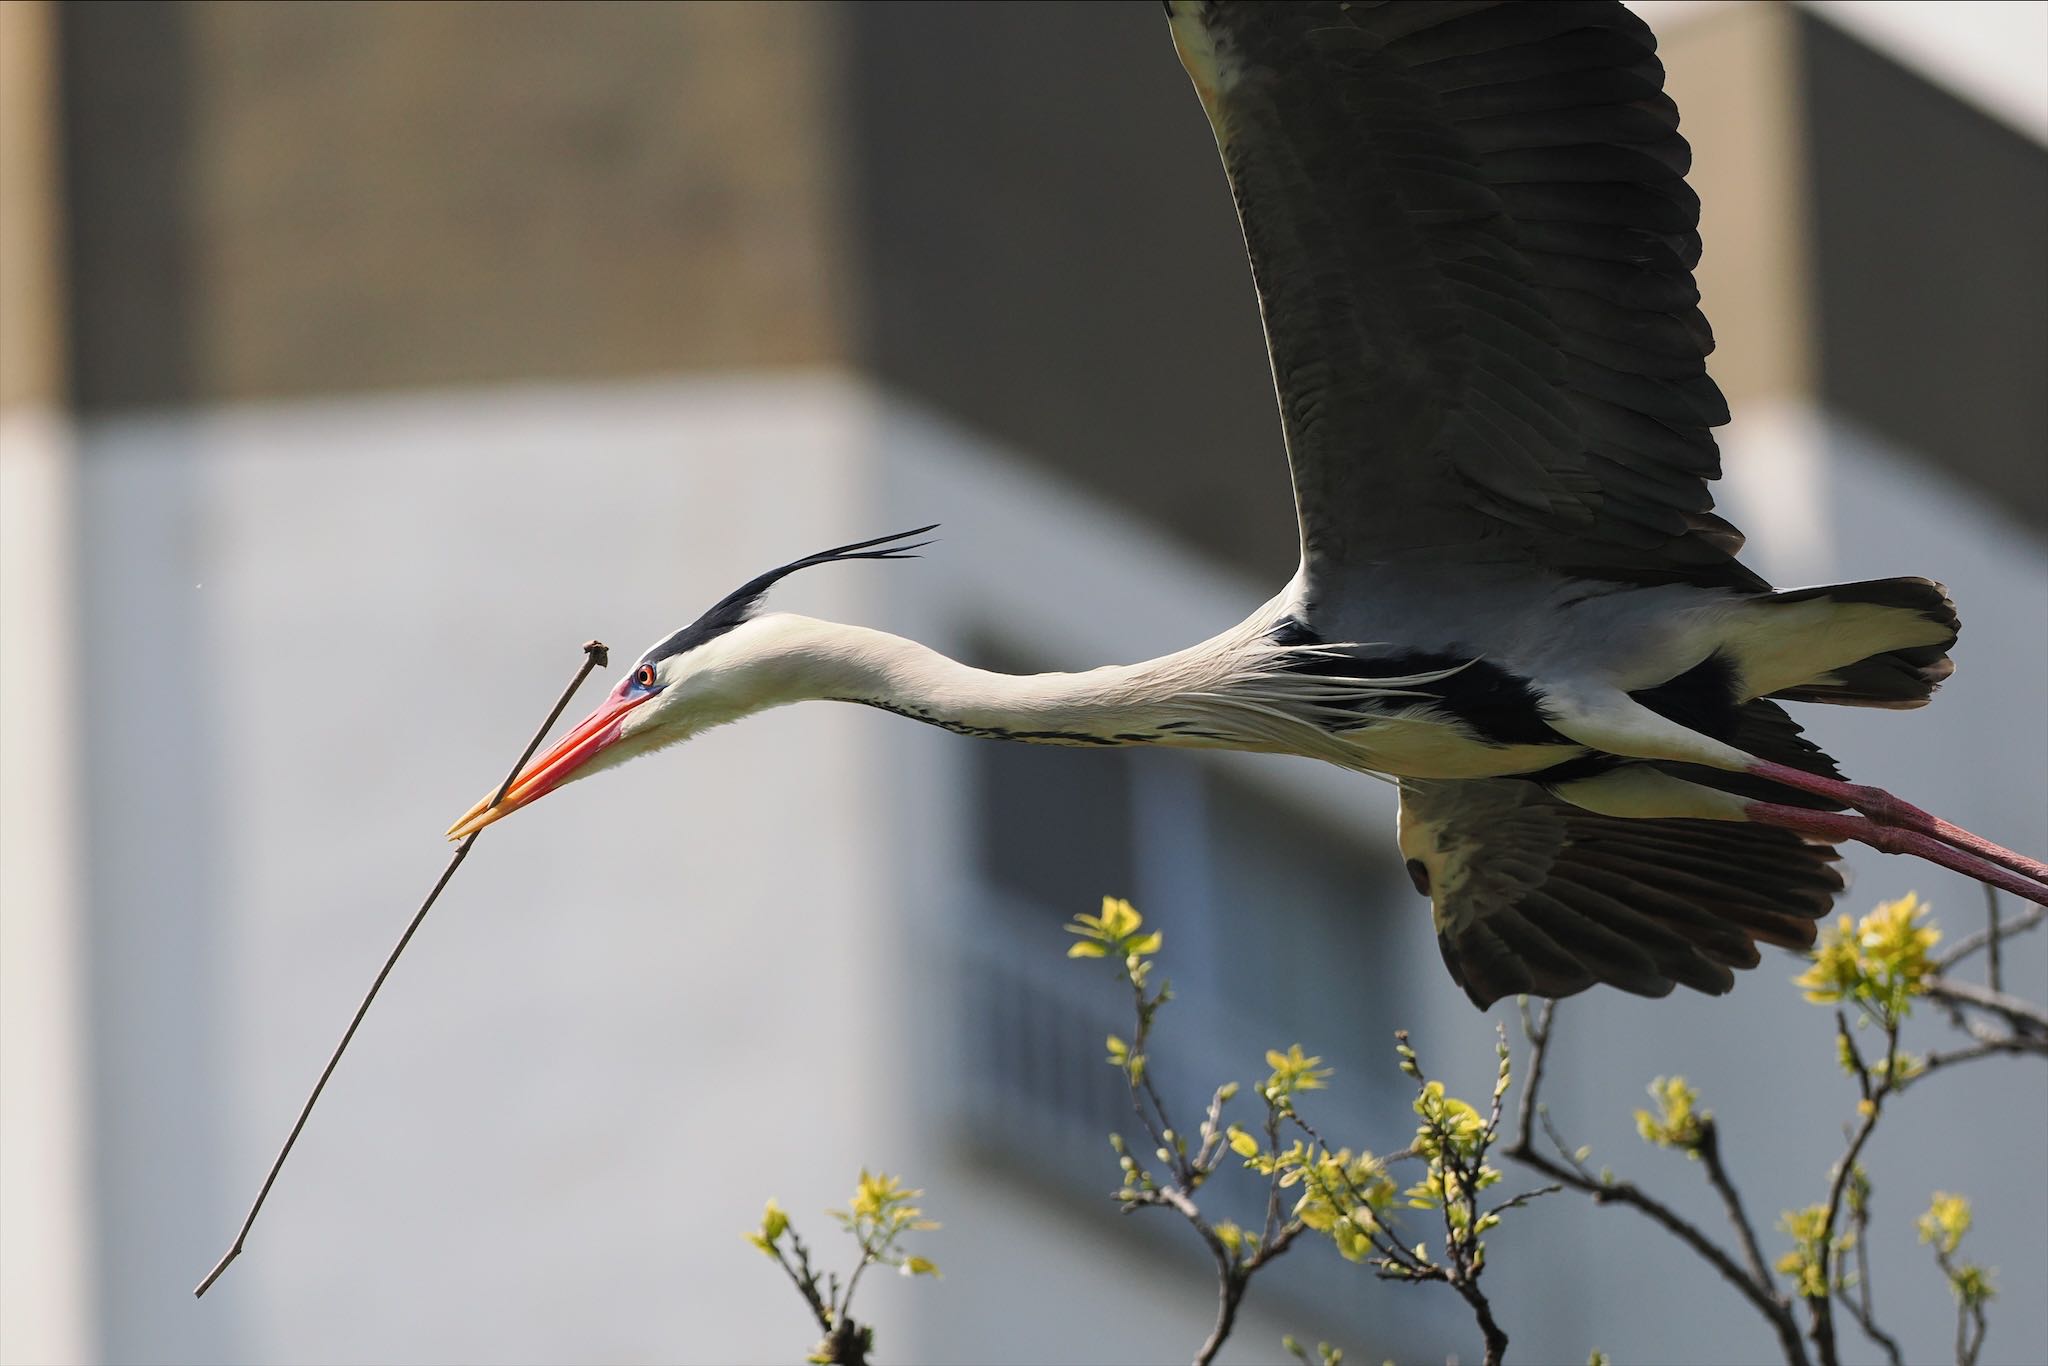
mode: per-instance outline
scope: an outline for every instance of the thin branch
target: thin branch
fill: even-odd
[[[863,1241],[860,1245],[861,1256],[848,1278],[842,1295],[838,1301],[834,1318],[836,1323],[848,1320],[850,1316],[850,1307],[856,1286],[867,1267],[877,1260],[877,1250],[869,1241]]]
[[[1532,1131],[1532,1120],[1537,1111],[1539,1089],[1542,1083],[1556,1004],[1554,999],[1544,999],[1540,1018],[1531,1020],[1528,997],[1517,998],[1523,1034],[1530,1047],[1526,1068],[1527,1074],[1517,1116],[1518,1144],[1524,1144]]]
[[[1844,1310],[1860,1329],[1885,1355],[1891,1366],[1903,1366],[1904,1358],[1898,1342],[1877,1326],[1868,1303],[1860,1305],[1849,1296],[1841,1296],[1840,1302]]]
[[[2011,1054],[2043,1053],[2048,1051],[2048,1041],[2029,1036],[1998,1030],[1971,1015],[1955,1000],[1945,1000],[1940,1003],[1953,1028],[1981,1044],[1989,1045],[1996,1051]]]
[[[1484,1268],[1479,1240],[1482,1218],[1476,1201],[1486,1157],[1496,1139],[1508,1077],[1508,1053],[1505,1030],[1499,1030],[1499,1067],[1488,1116],[1475,1151],[1467,1153],[1442,1119],[1440,1111],[1416,1104],[1430,1133],[1433,1151],[1425,1148],[1438,1189],[1448,1267],[1431,1268],[1467,1302],[1482,1333],[1484,1366],[1499,1366],[1510,1340],[1492,1313],[1490,1301],[1478,1284]],[[1405,1069],[1426,1095],[1429,1083],[1406,1030],[1395,1032]],[[1502,1207],[1511,1207],[1528,1197],[1518,1197]],[[1462,1211],[1462,1226],[1453,1210]],[[1408,1263],[1404,1249],[1400,1261]]]
[[[1241,1267],[1221,1237],[1205,1219],[1189,1194],[1178,1186],[1152,1186],[1124,1195],[1125,1212],[1146,1206],[1172,1208],[1184,1218],[1203,1240],[1216,1264],[1218,1276],[1218,1312],[1215,1324],[1194,1358],[1195,1366],[1209,1366],[1233,1329],[1249,1272]]]
[[[779,1247],[771,1244],[770,1249],[778,1265],[782,1267],[810,1308],[822,1331],[829,1334],[833,1328],[835,1314],[818,1291],[816,1276],[809,1263],[808,1249],[792,1227],[791,1232],[792,1250],[797,1260],[794,1266],[784,1256]],[[834,1292],[836,1301],[836,1282]]]
[[[1251,1275],[1268,1261],[1284,1252],[1301,1230],[1300,1223],[1280,1223],[1278,1171],[1274,1173],[1258,1250],[1242,1258],[1204,1217],[1191,1195],[1214,1170],[1224,1148],[1221,1112],[1227,1096],[1223,1087],[1214,1092],[1206,1111],[1200,1144],[1190,1157],[1144,1060],[1154,1014],[1167,998],[1164,989],[1158,997],[1148,997],[1142,980],[1131,980],[1136,1020],[1128,1055],[1142,1070],[1134,1075],[1128,1062],[1124,1071],[1134,1110],[1167,1166],[1168,1185],[1145,1182],[1140,1188],[1119,1191],[1125,1213],[1144,1206],[1160,1206],[1178,1211],[1202,1239],[1217,1267],[1218,1305],[1216,1321],[1194,1358],[1195,1366],[1209,1366],[1233,1330]],[[1269,1149],[1276,1148],[1280,1115],[1269,1106],[1266,1128]]]
[[[1221,1158],[1225,1143],[1225,1127],[1222,1122],[1222,1110],[1230,1095],[1230,1086],[1218,1086],[1212,1094],[1200,1132],[1202,1140],[1190,1163],[1203,1181],[1212,1175]]]
[[[194,1290],[195,1298],[203,1296],[243,1251],[245,1240],[322,1092],[383,984],[428,913],[481,834],[480,828],[465,838],[396,943],[376,975],[314,1085],[284,1143],[271,1166],[231,1246]],[[492,798],[485,810],[496,808],[591,671],[608,663],[608,648],[594,639],[584,645],[585,660]]]
[[[1490,1216],[1498,1215],[1509,1210],[1523,1208],[1535,1199],[1560,1192],[1565,1188],[1556,1182],[1520,1193],[1500,1203],[1488,1208],[1485,1213]]]
[[[1133,991],[1135,1021],[1128,1056],[1132,1063],[1125,1068],[1134,1111],[1151,1139],[1155,1150],[1164,1150],[1174,1180],[1184,1186],[1192,1186],[1192,1173],[1189,1164],[1176,1145],[1169,1142],[1166,1135],[1176,1131],[1153,1081],[1151,1070],[1146,1062],[1146,1051],[1154,1014],[1167,998],[1163,992],[1158,998],[1148,998],[1142,979],[1128,979]],[[1153,1106],[1149,1114],[1146,1108],[1148,1098]]]
[[[1218,1317],[1209,1337],[1203,1343],[1194,1359],[1194,1366],[1209,1366],[1233,1330],[1237,1314],[1248,1288],[1252,1274],[1268,1261],[1284,1252],[1305,1227],[1297,1222],[1285,1226],[1269,1241],[1263,1241],[1256,1253],[1240,1262],[1234,1261],[1222,1275],[1219,1287]],[[1202,1229],[1198,1214],[1189,1216]]]
[[[1987,906],[1987,926],[1985,932],[1987,940],[1987,983],[1993,992],[2003,992],[2002,945],[2004,935],[2001,923],[2001,905],[1997,890],[1989,884],[1984,884]]]
[[[1882,1073],[1873,1086],[1872,1075],[1865,1065],[1842,1012],[1836,1011],[1836,1023],[1844,1051],[1853,1065],[1863,1098],[1859,1106],[1860,1121],[1854,1129],[1845,1152],[1832,1173],[1817,1241],[1818,1263],[1823,1293],[1806,1300],[1811,1320],[1810,1336],[1823,1366],[1838,1366],[1838,1347],[1832,1311],[1836,1278],[1834,1267],[1837,1254],[1834,1227],[1860,1154],[1881,1117],[1883,1102],[1899,1085],[1898,1021],[1886,1017],[1886,1047]]]
[[[2048,916],[2048,907],[2031,905],[2010,920],[2001,920],[1995,914],[1990,926],[1960,939],[1934,964],[1939,971],[1946,972],[1974,953],[1993,947],[2040,926]],[[1987,891],[1995,898],[1996,890],[1987,887]]]
[[[1756,1284],[1769,1286],[1772,1282],[1771,1273],[1739,1195],[1723,1163],[1718,1142],[1718,1127],[1710,1117],[1701,1122],[1701,1136],[1696,1151],[1704,1164],[1710,1184],[1722,1200],[1730,1222],[1738,1235],[1751,1278]]]
[[[1855,1296],[1837,1290],[1843,1308],[1866,1336],[1884,1352],[1890,1366],[1903,1366],[1903,1355],[1897,1341],[1876,1324],[1868,1255],[1869,1201],[1871,1197],[1867,1185],[1860,1197],[1849,1202],[1856,1268]]]
[[[1493,1317],[1489,1301],[1473,1280],[1461,1278],[1451,1282],[1471,1308],[1480,1327],[1484,1342],[1483,1366],[1501,1366],[1509,1339]]]
[[[1999,1015],[2016,1030],[2048,1037],[2048,1016],[2040,1008],[2020,999],[1975,983],[1939,975],[1931,975],[1924,979],[1924,994],[1930,999],[1950,1005],[1967,1006]]]
[[[1922,1058],[1914,1079],[1918,1079],[1941,1068],[1997,1055],[2023,1055],[2043,1052],[2040,1042],[2016,1036],[1995,1036],[1981,1041],[1971,1046],[1948,1052],[1930,1052]]]
[[[1223,1272],[1219,1293],[1217,1319],[1210,1333],[1201,1345],[1194,1359],[1194,1366],[1211,1366],[1222,1346],[1234,1329],[1236,1316],[1246,1288],[1246,1278],[1233,1269]]]
[[[1278,1234],[1281,1226],[1280,1214],[1282,1169],[1276,1160],[1269,1178],[1266,1207],[1261,1233],[1261,1247],[1267,1246]],[[1269,1105],[1265,1130],[1267,1138],[1266,1151],[1277,1155],[1281,1113],[1277,1107]]]
[[[1788,1366],[1807,1366],[1809,1359],[1790,1305],[1775,1294],[1768,1278],[1756,1279],[1696,1226],[1631,1183],[1597,1177],[1575,1160],[1555,1131],[1537,1097],[1550,1037],[1556,1002],[1547,1000],[1539,1018],[1532,1020],[1524,1003],[1523,1028],[1530,1047],[1526,1085],[1518,1115],[1518,1132],[1506,1155],[1568,1187],[1586,1193],[1598,1204],[1622,1204],[1636,1209],[1678,1238],[1709,1264],[1766,1318],[1776,1332]],[[1533,1123],[1542,1122],[1564,1161],[1553,1160],[1537,1150],[1533,1140]]]
[[[1631,1183],[1586,1177],[1532,1149],[1520,1136],[1506,1154],[1563,1185],[1590,1195],[1596,1204],[1619,1204],[1633,1207],[1659,1224],[1702,1257],[1764,1315],[1778,1333],[1789,1364],[1803,1366],[1808,1359],[1788,1307],[1776,1299],[1766,1287],[1757,1284],[1729,1255],[1687,1220]]]
[[[1963,1295],[1957,1284],[1958,1313],[1955,1340],[1956,1366],[1975,1366],[1988,1326],[1982,1300],[1973,1301]],[[1954,1285],[1958,1280],[1958,1273],[1949,1253],[1936,1245],[1935,1255],[1938,1266]]]

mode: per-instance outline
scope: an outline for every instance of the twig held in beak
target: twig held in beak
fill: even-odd
[[[245,1240],[321,1094],[385,980],[435,902],[482,832],[478,829],[460,843],[448,865],[403,932],[371,984],[307,1098],[289,1134],[272,1165],[229,1250],[195,1288],[195,1298],[205,1294],[243,1251]],[[608,665],[608,647],[594,639],[583,646],[585,660],[545,720],[533,736],[490,802],[491,807],[498,805],[592,670]]]

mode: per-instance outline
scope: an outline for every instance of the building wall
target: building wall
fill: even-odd
[[[95,1338],[85,1151],[89,1136],[83,1032],[90,1003],[83,995],[74,767],[77,711],[65,665],[74,655],[78,622],[70,568],[75,468],[65,397],[57,146],[53,8],[43,3],[0,5],[0,641],[0,921],[0,1211],[0,1360],[66,1363],[90,1359]]]
[[[726,590],[734,566],[922,516],[935,502],[959,511],[943,554],[913,567],[853,566],[792,581],[777,605],[944,638],[974,616],[1035,602],[1008,624],[1071,648],[1148,652],[1247,612],[1256,599],[1137,528],[844,381],[821,377],[307,401],[89,424],[82,515],[87,540],[111,549],[86,567],[87,673],[117,676],[136,650],[152,662],[147,682],[94,724],[87,769],[104,1354],[108,1360],[781,1360],[806,1332],[794,1294],[737,1240],[773,1193],[831,1250],[823,1217],[862,1165],[894,1167],[929,1187],[945,1284],[876,1283],[870,1308],[921,1359],[949,1359],[981,1340],[995,1360],[1046,1360],[1084,1339],[1103,1360],[1147,1361],[1177,1350],[1209,1300],[1201,1279],[1099,1209],[1077,1216],[1115,1167],[1093,1134],[1098,1179],[1063,1205],[969,1155],[948,1105],[945,1038],[960,1029],[956,953],[966,744],[863,708],[809,707],[774,713],[557,797],[490,834],[409,951],[306,1132],[241,1260],[195,1310],[187,1290],[221,1249],[342,1021],[446,851],[430,834],[488,783],[592,632],[627,653]],[[987,1340],[985,1315],[1024,1275],[1073,1307]],[[568,451],[583,450],[573,500],[561,488]],[[1057,549],[1076,529],[1091,532],[1087,556]]]
[[[807,1331],[792,1293],[736,1239],[771,1192],[816,1228],[864,1161],[927,1185],[947,1281],[865,1288],[893,1359],[1151,1361],[1188,1350],[1210,1303],[1200,1260],[1107,1209],[1081,1173],[1110,1156],[1091,1130],[1064,1174],[990,1138],[962,1093],[986,877],[972,862],[975,746],[860,708],[793,708],[556,797],[491,835],[396,974],[235,1269],[199,1307],[190,1302],[350,1007],[443,855],[428,835],[486,785],[594,632],[625,653],[779,557],[898,526],[947,523],[933,559],[793,580],[781,604],[1064,667],[1138,657],[1212,633],[1280,585],[1293,539],[1255,313],[1213,151],[1151,6],[67,6],[6,5],[0,52],[17,64],[36,22],[58,53],[56,94],[8,73],[0,97],[55,107],[43,131],[7,106],[0,287],[5,662],[6,1360],[782,1360]],[[1941,417],[1968,339],[2006,338],[1991,361],[2024,367],[2041,346],[2027,271],[1984,289],[1999,233],[2026,231],[2031,143],[1955,158],[1947,216],[1906,213],[1843,109],[1941,97],[1779,6],[1714,7],[1664,44],[1710,217],[1702,283],[1735,407],[1723,504],[1781,582],[1925,571],[1946,578],[1966,619],[1957,677],[1927,712],[1810,717],[1852,769],[2022,849],[2048,846],[2042,521],[2030,500],[2042,395],[2008,377]],[[1593,996],[1567,1005],[1551,1099],[1565,1129],[1713,1222],[1690,1169],[1639,1149],[1627,1116],[1640,1083],[1679,1070],[1703,1083],[1760,1218],[1811,1198],[1837,1148],[1826,1019],[1788,989],[1789,956],[1747,976],[1731,1001]],[[1243,918],[1270,915],[1281,943],[1311,922],[1159,875],[1130,889],[1168,934],[1192,1084],[1255,1076],[1261,1049],[1293,1038],[1342,1060],[1347,1094],[1377,1096],[1390,1014],[1456,1089],[1489,1084],[1493,1027],[1444,983],[1414,897],[1344,903],[1389,927],[1370,951],[1310,956],[1292,1015],[1238,1001]],[[1554,1200],[1504,1235],[1490,1283],[1530,1359],[1768,1360],[1773,1345],[1679,1248],[1627,1213]],[[2048,1276],[2041,1191],[1984,1177],[2033,1169],[2044,1096],[2016,1062],[1933,1080],[1885,1127],[1877,1278],[1915,1328],[1949,1311],[1905,1224],[1932,1187],[1980,1194],[1979,1254],[2019,1288]],[[1238,1358],[1264,1360],[1281,1328],[1405,1359],[1465,1339],[1449,1299],[1297,1265],[1259,1290]],[[1384,850],[1388,794],[1331,769],[1238,757],[1215,771],[1270,798],[1276,818]],[[1960,933],[1975,890],[1872,854],[1846,908],[1919,887]],[[2048,1307],[2013,1292],[1997,1306],[1987,1361],[2048,1356]],[[1869,260],[1904,281],[1939,266],[1940,289],[1890,313]],[[1347,987],[1371,1000],[1343,1039],[1308,1004]],[[2048,991],[2048,949],[2029,944],[2007,962],[2017,988]],[[1358,1140],[1397,1147],[1402,1111],[1373,1101]],[[1132,781],[1176,798],[1195,786],[1139,755]],[[1953,142],[1984,131],[1944,106],[1928,122]],[[1972,337],[1930,329],[1969,300]]]
[[[857,708],[780,711],[556,796],[491,834],[412,949],[308,1131],[243,1259],[196,1312],[185,1291],[220,1249],[320,1059],[443,850],[426,835],[488,781],[593,631],[626,655],[762,562],[855,532],[948,514],[944,542],[915,566],[859,566],[792,580],[777,606],[872,623],[961,649],[990,621],[1058,663],[1145,656],[1216,629],[1262,595],[928,415],[836,379],[560,389],[270,405],[89,426],[82,526],[101,554],[86,569],[87,675],[114,676],[137,648],[152,662],[147,684],[95,720],[86,772],[97,1089],[101,1326],[107,1359],[770,1360],[805,1331],[793,1295],[735,1239],[771,1192],[817,1227],[861,1163],[895,1167],[929,1189],[944,1283],[876,1282],[870,1307],[910,1360],[1159,1360],[1206,1316],[1206,1274],[1164,1230],[1111,1217],[1101,1134],[1077,1137],[1079,1182],[988,1143],[961,1108],[961,1042],[984,1003],[962,996],[976,944],[970,743]],[[1835,1151],[1826,1019],[1788,988],[1789,954],[1746,977],[1731,1001],[1596,996],[1569,1003],[1549,1097],[1568,1133],[1684,1200],[1691,1172],[1636,1149],[1627,1116],[1634,1085],[1680,1069],[1704,1085],[1759,1211],[1804,1202]],[[1502,1313],[1539,1360],[1600,1346],[1625,1359],[1769,1359],[1771,1344],[1647,1223],[1557,1200],[1502,1236],[1496,1273]],[[1812,413],[1787,412],[1740,429],[1735,502],[1778,500],[1785,451],[1814,440],[1823,496],[1846,523],[1803,563],[1821,576],[1908,569],[1882,531],[1890,519],[1938,526],[1942,566],[1971,620],[2039,615],[2048,556],[1879,447]],[[1995,631],[1928,712],[1813,718],[1855,768],[2021,847],[2037,847],[2048,749],[2020,680],[2047,666],[2039,640]],[[1891,1228],[1876,1267],[1903,1324],[1939,1315],[1945,1293],[1902,1230],[1925,1189],[1979,1187],[1982,1173],[2024,1171],[2042,1107],[2021,1063],[1990,1063],[1900,1107],[1874,1163]],[[1168,938],[1190,1099],[1294,1038],[1341,1059],[1345,1136],[1385,1150],[1406,1134],[1384,1038],[1329,1038],[1322,1018],[1249,1019],[1238,968],[1205,973],[1198,893],[1139,897]],[[1303,990],[1331,971],[1380,996],[1419,972],[1398,1016],[1455,1087],[1486,1085],[1491,1026],[1438,981],[1421,904],[1406,896],[1354,908],[1393,919],[1384,963],[1303,962]],[[1242,1360],[1285,1329],[1401,1354],[1440,1345],[1454,1320],[1424,1292],[1332,1279],[1303,1264],[1264,1289]],[[1365,852],[1388,839],[1387,794],[1333,769],[1236,755],[1226,762],[1279,805],[1348,823]],[[1975,1250],[2017,1285],[2042,1272],[2040,1192],[2019,1185],[1984,1203]],[[1916,887],[1960,930],[1977,900],[1959,880],[1867,857],[1850,907]],[[2002,1303],[1992,1359],[2022,1360],[2048,1337],[2034,1304]],[[2048,990],[2048,961],[2029,947],[2007,964],[2016,990]],[[1288,908],[1230,904],[1218,916],[1264,915],[1276,941],[1297,933]],[[1054,926],[1016,950],[1065,975]],[[1074,976],[1080,1006],[1118,1011],[1114,986]],[[1558,1280],[1543,1247],[1572,1247],[1574,1275]],[[1951,1114],[1997,1112],[2010,1123],[1953,1126]],[[563,455],[585,453],[564,499]]]
[[[70,250],[77,264],[74,351],[79,403],[92,410],[538,377],[611,377],[723,367],[815,364],[843,355],[847,280],[834,121],[834,12],[818,4],[298,6],[114,3],[63,7]]]

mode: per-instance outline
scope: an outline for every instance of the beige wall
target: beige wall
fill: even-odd
[[[1696,276],[1718,345],[1710,369],[1731,402],[1809,395],[1817,379],[1808,248],[1809,224],[1798,88],[1798,15],[1780,3],[1733,3],[1692,11],[1660,30],[1660,53],[1667,69],[1667,90],[1677,102],[1695,160],[1688,181],[1701,199],[1703,254]]]
[[[84,6],[65,15],[79,92],[69,116],[97,153],[74,181],[74,210],[88,242],[78,295],[90,371],[81,375],[82,400],[91,408],[526,378],[572,378],[825,362],[841,352],[832,138],[831,8],[816,4],[259,5],[208,3],[160,9]]]
[[[39,0],[8,0],[0,5],[0,407],[52,400],[61,388],[61,338],[59,310],[53,61],[54,19],[52,8]]]

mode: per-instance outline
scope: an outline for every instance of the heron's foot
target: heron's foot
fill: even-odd
[[[1916,856],[2037,904],[2048,906],[2048,878],[2036,878],[1918,830],[1882,823],[1868,816],[1818,811],[1803,807],[1753,801],[1744,807],[1750,820],[1832,842],[1855,841],[1886,853]]]
[[[2048,864],[2004,847],[1924,811],[1881,788],[1831,779],[1761,760],[1749,771],[1784,785],[1825,797],[1864,815],[1877,826],[1920,835],[1974,857],[2019,874],[2038,886],[2048,886]],[[1887,852],[1917,852],[1903,848]]]

